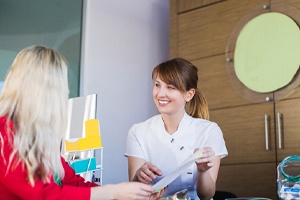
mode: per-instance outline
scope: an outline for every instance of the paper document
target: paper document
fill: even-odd
[[[158,192],[162,189],[168,185],[184,172],[184,170],[192,164],[202,156],[202,149],[200,149],[191,155],[178,166],[175,171],[166,176],[154,185],[153,186],[154,191],[152,192]]]

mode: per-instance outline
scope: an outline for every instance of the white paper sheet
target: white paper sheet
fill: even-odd
[[[162,189],[168,185],[184,172],[184,170],[197,160],[202,156],[202,149],[200,149],[191,155],[177,167],[175,171],[166,176],[154,185],[153,184],[153,189],[154,189],[153,193],[158,192]]]

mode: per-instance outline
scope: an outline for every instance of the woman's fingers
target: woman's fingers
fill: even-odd
[[[161,171],[155,166],[152,164],[148,162],[144,163],[141,167],[139,171],[138,176],[139,181],[144,182],[142,183],[147,183],[152,181],[152,180],[156,178],[156,175],[161,175]]]
[[[211,147],[207,147],[203,148],[203,149],[201,158],[196,161],[197,166],[199,171],[203,172],[208,170],[209,169],[213,166],[214,166],[215,162],[215,153],[212,149]]]

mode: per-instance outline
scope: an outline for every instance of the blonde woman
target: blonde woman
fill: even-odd
[[[67,79],[67,62],[60,54],[51,49],[41,46],[31,46],[20,51],[13,62],[4,84],[3,90],[0,96],[0,199],[82,199],[153,199],[158,198],[154,195],[150,196],[152,192],[152,186],[141,183],[123,183],[99,186],[89,182],[84,182],[83,178],[75,175],[74,171],[69,166],[60,155],[60,146],[66,126],[66,113],[68,94],[69,93]]]

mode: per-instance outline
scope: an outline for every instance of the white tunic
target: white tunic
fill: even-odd
[[[198,118],[194,118],[185,113],[183,118],[180,123],[177,131],[171,135],[166,132],[161,115],[157,115],[144,122],[133,125],[129,131],[127,139],[125,156],[128,156],[141,158],[155,165],[162,171],[162,175],[154,180],[153,181],[154,184],[166,175],[174,171],[178,165],[194,152],[195,148],[211,147],[217,156],[225,157],[228,154],[223,137],[222,131],[216,123]],[[191,199],[199,199],[197,196],[195,191],[197,174],[196,164],[192,164],[184,173],[169,185],[164,196],[168,196],[184,189],[188,189]]]

